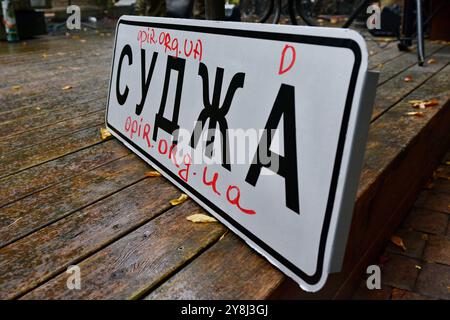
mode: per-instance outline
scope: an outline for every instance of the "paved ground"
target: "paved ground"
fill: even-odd
[[[362,281],[360,288],[355,292],[354,299],[391,299],[395,300],[424,299],[443,299],[450,300],[450,226],[449,222],[450,212],[450,151],[443,160],[441,165],[437,168],[432,179],[421,193],[414,207],[394,234],[403,240],[404,248],[390,242],[380,258],[382,286],[381,290],[367,290],[366,281]]]

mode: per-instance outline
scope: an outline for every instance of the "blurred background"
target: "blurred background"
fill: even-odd
[[[81,8],[82,31],[109,29],[113,27],[117,18],[124,14],[155,15],[172,17],[239,21],[289,24],[293,22],[290,16],[289,5],[294,7],[293,11],[298,24],[309,24],[323,26],[339,27],[344,26],[350,15],[355,14],[351,27],[356,29],[367,30],[366,21],[370,15],[367,11],[367,7],[372,4],[379,6],[381,15],[381,29],[371,31],[371,36],[400,38],[403,34],[410,38],[414,38],[415,34],[416,14],[416,0],[383,0],[378,2],[355,0],[247,0],[230,0],[226,1],[214,0],[199,1],[194,0],[47,0],[2,0],[2,23],[0,27],[0,40],[6,40],[5,21],[3,17],[8,12],[15,17],[18,33],[18,39],[26,39],[37,35],[67,33],[66,22],[68,16],[67,7],[75,4]],[[419,0],[422,6],[423,26],[424,35],[432,40],[450,40],[450,0]],[[363,7],[356,13],[359,3],[363,3]],[[162,9],[154,7],[162,4]]]

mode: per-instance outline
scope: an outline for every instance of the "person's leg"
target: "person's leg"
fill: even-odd
[[[166,16],[166,7],[165,0],[137,0],[136,3],[135,10],[137,15],[146,16]]]
[[[205,0],[205,11],[206,19],[209,20],[224,20],[225,14],[225,1],[223,0]]]
[[[166,16],[166,7],[165,0],[148,0],[149,5],[148,12],[147,16],[157,16],[162,17]]]
[[[150,0],[136,0],[135,9],[135,11],[136,15],[143,16],[145,16],[147,12],[147,2]]]
[[[194,5],[194,10],[193,17],[196,19],[205,19],[205,0],[195,0]]]

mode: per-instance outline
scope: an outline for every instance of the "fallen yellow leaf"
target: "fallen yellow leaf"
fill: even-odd
[[[227,235],[228,231],[228,229],[219,239],[219,241],[223,240],[226,235]]]
[[[438,105],[439,103],[440,102],[436,99],[434,98],[430,100],[411,100],[407,102],[414,108],[417,108],[424,109],[428,107],[432,107]]]
[[[423,268],[421,266],[417,265],[415,265],[416,270],[417,269],[420,270]]]
[[[182,204],[184,202],[189,199],[188,195],[183,193],[184,194],[181,194],[179,198],[171,200],[170,203],[170,204],[174,206]]]
[[[19,85],[14,85],[16,86],[12,86],[12,89],[16,91],[21,89],[22,87]]]
[[[106,128],[100,128],[100,133],[102,141],[103,140],[105,140],[111,137],[111,135],[110,131]]]
[[[424,113],[422,112],[407,112],[406,115],[410,116],[423,117],[424,115]]]
[[[428,60],[428,64],[435,64],[436,62],[436,60],[432,58]]]
[[[72,89],[72,86],[68,85],[63,87],[62,86],[62,90],[66,91]]]
[[[157,171],[149,171],[145,173],[145,176],[150,177],[158,177],[162,175]]]
[[[390,237],[390,239],[392,243],[393,243],[404,250],[405,251],[406,251],[406,247],[404,243],[402,238],[398,236],[394,235]]]
[[[203,214],[195,214],[188,216],[186,219],[192,222],[197,223],[205,223],[216,222],[218,221],[214,218],[210,216]]]

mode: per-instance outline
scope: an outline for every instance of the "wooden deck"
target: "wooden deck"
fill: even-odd
[[[395,42],[382,49],[372,41],[368,42],[371,57],[370,68],[381,70],[376,101],[343,272],[331,276],[324,290],[314,295],[303,293],[292,282],[223,226],[217,223],[195,224],[185,220],[189,214],[204,211],[191,200],[174,207],[169,202],[180,195],[180,191],[162,177],[145,177],[151,168],[114,139],[103,141],[98,131],[103,125],[113,40],[113,34],[93,33],[74,37],[56,36],[30,40],[25,45],[0,43],[0,299],[69,299],[78,298],[151,299],[180,298],[205,299],[251,299],[284,297],[331,298],[349,297],[365,267],[379,252],[385,240],[412,205],[419,191],[450,144],[450,111],[448,100],[450,93],[450,45],[427,42],[426,53],[435,61],[422,68],[417,66],[415,53],[398,52]],[[439,98],[439,105],[425,109],[421,117],[406,115],[411,109],[408,100]],[[74,264],[81,268],[82,290],[66,289],[67,267]],[[413,79],[409,83],[404,80],[408,75]]]

